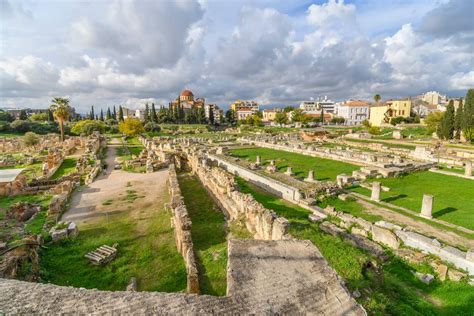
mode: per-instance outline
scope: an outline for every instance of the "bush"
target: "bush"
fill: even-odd
[[[35,122],[31,122],[30,125],[30,131],[31,131],[38,134],[57,133],[59,132],[58,128],[58,124],[55,122],[47,122],[43,123]]]
[[[107,133],[115,134],[119,132],[118,126],[116,125],[106,125],[105,129]]]
[[[157,123],[151,122],[147,122],[144,127],[145,131],[150,132],[160,132],[161,128],[160,127]]]
[[[32,132],[27,132],[23,137],[23,143],[27,146],[33,146],[39,143],[39,139],[40,140],[37,134]]]
[[[405,122],[405,118],[400,116],[396,117],[391,118],[390,123],[390,124],[394,126],[403,122]]]
[[[28,118],[32,121],[48,121],[48,113],[36,113],[34,114],[33,114]]]
[[[101,121],[93,120],[85,120],[77,122],[74,126],[73,126],[71,130],[74,134],[78,135],[83,134],[88,136],[89,135],[96,131],[103,133],[105,130],[105,123]]]
[[[128,118],[123,121],[120,122],[118,127],[120,132],[126,135],[127,136],[135,136],[139,134],[144,132],[144,128],[143,125],[139,119],[133,118]]]
[[[367,128],[370,128],[371,126],[371,124],[368,119],[366,119],[362,121],[362,125]]]
[[[10,122],[10,126],[11,130],[17,132],[22,133],[26,132],[30,130],[30,124],[28,121],[24,120],[16,120],[11,123]]]
[[[13,116],[9,113],[5,111],[0,110],[0,121],[11,122],[14,120]]]
[[[9,122],[5,121],[0,121],[0,132],[6,132],[10,130],[10,126]]]
[[[380,135],[381,133],[381,131],[379,127],[375,126],[370,126],[368,130],[369,134],[374,135]]]

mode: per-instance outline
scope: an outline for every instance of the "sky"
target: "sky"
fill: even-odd
[[[383,99],[412,96],[433,90],[453,96],[463,96],[468,88],[474,88],[474,0],[346,0],[313,1],[305,0],[148,0],[133,1],[118,0],[0,0],[0,107],[47,107],[54,96],[68,97],[79,112],[87,112],[91,105],[104,109],[113,105],[123,105],[132,108],[142,107],[146,102],[166,105],[184,89],[191,89],[197,97],[205,97],[207,103],[215,103],[225,108],[236,99],[255,100],[265,106],[295,105],[304,100],[326,96],[332,100],[357,99],[372,99],[374,94],[381,94]]]

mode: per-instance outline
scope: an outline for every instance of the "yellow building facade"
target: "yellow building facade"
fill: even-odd
[[[370,108],[370,114],[369,121],[372,126],[379,126],[390,123],[390,119],[396,117],[409,117],[411,110],[411,100],[391,100],[380,106],[374,106]]]

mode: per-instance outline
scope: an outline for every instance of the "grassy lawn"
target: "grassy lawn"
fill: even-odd
[[[393,143],[381,141],[379,141],[372,139],[369,140],[365,139],[346,139],[346,141],[350,142],[369,143],[378,143],[382,144],[387,147],[392,148],[400,148],[412,150],[416,148],[416,145],[411,144],[407,143]]]
[[[382,184],[390,188],[390,192],[381,192],[382,201],[391,203],[411,210],[417,212],[421,211],[422,198],[423,194],[430,194],[434,196],[433,213],[433,217],[438,219],[474,230],[474,183],[470,180],[426,171],[424,172],[419,172],[396,178],[379,179]],[[354,191],[365,195],[370,196],[370,190],[361,187],[353,188]]]
[[[184,174],[179,176],[179,183],[189,215],[192,221],[192,237],[198,261],[201,294],[217,295],[222,296],[226,295],[227,265],[227,235],[224,214],[214,202],[198,179],[194,176]]]
[[[310,170],[314,170],[316,180],[335,180],[337,175],[343,173],[350,174],[355,170],[359,169],[360,167],[351,164],[333,160],[314,157],[283,151],[265,148],[246,148],[244,149],[235,149],[230,151],[234,156],[251,161],[255,162],[257,154],[260,156],[264,165],[269,164],[269,160],[275,160],[276,166],[280,172],[285,172],[288,166],[291,166],[293,171],[297,177],[305,178]]]
[[[160,207],[152,207],[137,211],[127,203],[135,199],[135,192],[130,191],[125,198],[127,202],[120,201],[117,206],[129,208],[80,226],[80,234],[75,240],[65,241],[58,244],[48,243],[41,253],[41,275],[43,282],[48,282],[60,285],[89,288],[96,288],[102,290],[124,290],[131,277],[136,277],[139,291],[177,292],[186,290],[186,272],[183,259],[177,251],[172,228],[170,226],[171,213]],[[110,246],[118,242],[118,255],[116,259],[104,266],[93,266],[83,255],[105,244]]]
[[[242,192],[250,193],[267,208],[272,209],[278,214],[287,218],[290,222],[290,234],[296,238],[311,240],[320,250],[329,263],[347,282],[350,290],[358,289],[362,295],[358,300],[366,309],[369,315],[470,315],[474,309],[474,288],[464,283],[458,283],[447,281],[443,283],[436,281],[427,285],[418,280],[410,271],[415,270],[432,273],[431,267],[424,266],[413,266],[393,256],[386,264],[380,264],[380,269],[378,273],[371,269],[364,268],[366,262],[375,260],[365,252],[343,241],[338,237],[334,237],[323,232],[319,228],[318,224],[310,223],[307,219],[309,211],[291,204],[260,189],[241,179],[237,179]]]
[[[318,203],[318,206],[324,208],[329,205],[335,207],[337,211],[341,211],[345,213],[348,213],[354,216],[359,217],[371,222],[375,222],[383,219],[383,217],[378,215],[371,214],[368,212],[366,212],[364,207],[358,203],[353,199],[348,198],[345,202],[337,198],[328,198],[323,201]]]
[[[77,159],[75,158],[65,158],[61,165],[56,171],[51,178],[52,179],[58,179],[64,176],[66,176],[76,171],[76,167]]]

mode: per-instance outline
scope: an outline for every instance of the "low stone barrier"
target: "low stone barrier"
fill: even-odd
[[[169,205],[173,215],[172,220],[172,224],[174,228],[174,232],[177,249],[183,257],[185,262],[187,273],[187,292],[192,293],[199,294],[199,289],[198,270],[193,245],[191,230],[192,223],[187,211],[180,189],[176,173],[174,164],[169,165],[169,172],[168,185],[171,198]]]
[[[194,173],[196,174],[207,189],[211,192],[225,212],[230,221],[236,220],[240,220],[244,221],[248,230],[253,234],[255,239],[274,240],[286,239],[288,230],[289,223],[285,218],[277,216],[275,213],[265,207],[254,199],[252,195],[243,193],[237,190],[235,180],[233,175],[218,167],[211,168],[206,165],[206,157],[195,155],[189,155],[188,160]]]

